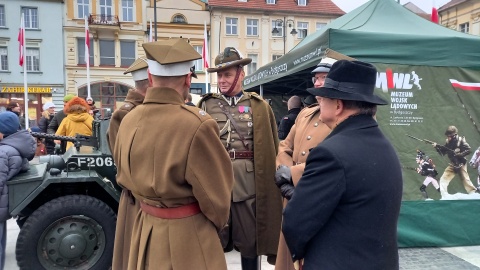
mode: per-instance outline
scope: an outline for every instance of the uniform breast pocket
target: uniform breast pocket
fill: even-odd
[[[226,133],[227,131],[228,126],[226,125],[227,121],[228,120],[226,115],[224,114],[218,114],[214,116],[213,116],[217,123],[219,127],[220,132],[220,136]]]

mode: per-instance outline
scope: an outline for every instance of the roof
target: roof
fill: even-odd
[[[438,10],[440,12],[455,6],[461,3],[469,1],[470,0],[451,0],[451,1],[440,7]]]
[[[411,2],[409,2],[403,5],[403,6],[409,10],[419,15],[423,14],[427,14],[426,12]]]
[[[276,4],[267,4],[265,0],[247,0],[246,2],[242,2],[237,0],[209,0],[208,5],[212,8],[220,7],[230,9],[238,9],[261,10],[268,10],[277,11],[294,12],[314,14],[320,14],[343,15],[346,13],[342,10],[330,0],[313,0],[307,1],[307,6],[298,6],[296,0],[276,0]]]

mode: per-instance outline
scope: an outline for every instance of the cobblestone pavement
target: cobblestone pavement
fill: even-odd
[[[480,268],[440,248],[399,248],[400,264],[400,270],[418,270],[422,269],[433,270],[475,270]]]

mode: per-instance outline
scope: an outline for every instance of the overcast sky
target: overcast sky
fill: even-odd
[[[447,3],[451,1],[449,0],[400,0],[400,4],[404,5],[405,4],[409,2],[413,3],[414,4],[429,14],[431,13],[432,7],[434,5],[438,8]],[[332,0],[336,5],[346,12],[349,12],[363,4],[369,1],[370,0]]]

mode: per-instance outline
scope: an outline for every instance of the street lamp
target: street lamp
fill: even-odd
[[[294,36],[298,33],[294,26],[294,20],[290,19],[286,19],[284,16],[284,19],[278,19],[274,20],[274,27],[271,33],[273,34],[277,34],[279,33],[279,29],[278,31],[277,26],[282,26],[283,31],[283,38],[284,50],[284,54],[285,56],[286,42],[286,34],[285,30],[286,30],[284,26],[287,25],[288,25],[289,28],[293,28],[292,29],[290,33],[291,34]]]

